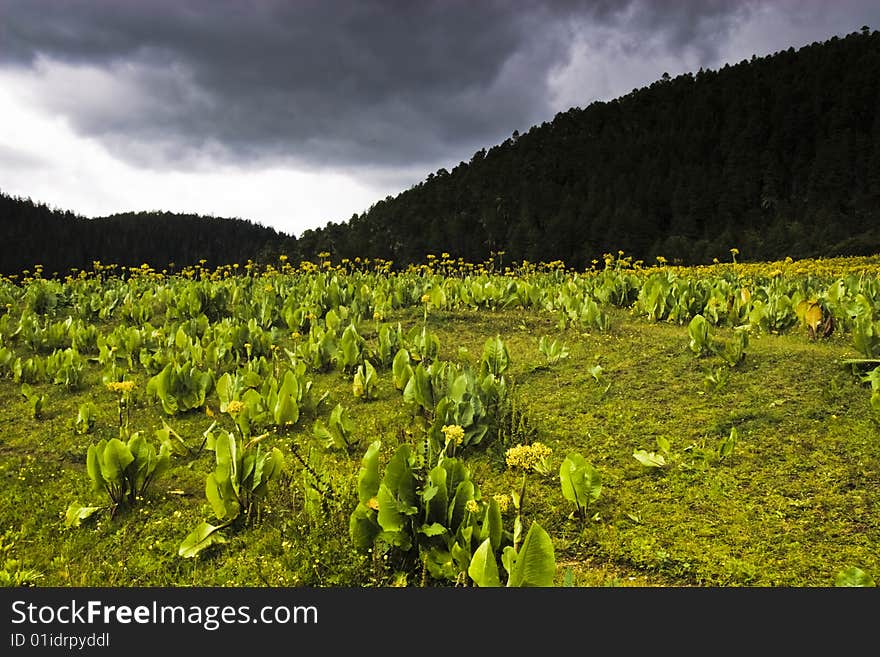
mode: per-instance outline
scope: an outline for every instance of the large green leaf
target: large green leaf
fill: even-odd
[[[204,406],[207,395],[213,383],[213,375],[210,371],[200,372],[193,367],[192,374],[195,379],[195,388],[196,392],[194,401],[189,406],[186,410],[190,408],[198,408]]]
[[[137,432],[130,437],[127,446],[133,458],[133,460],[127,469],[127,471],[133,490],[137,493],[141,492],[147,482],[152,474],[157,462],[157,456],[154,448],[145,438],[141,432]]]
[[[422,554],[422,558],[430,574],[437,579],[455,580],[457,573],[457,569],[451,553],[447,550],[435,547],[432,547]]]
[[[404,348],[399,349],[392,362],[392,377],[395,388],[402,391],[406,386],[412,376],[413,372],[411,365],[409,352]]]
[[[104,507],[96,506],[84,506],[77,502],[72,502],[67,508],[65,516],[65,527],[79,527],[82,522]]]
[[[202,551],[212,545],[226,543],[226,538],[219,532],[226,525],[215,526],[203,521],[184,540],[179,547],[178,553],[180,557],[188,558],[192,558],[198,555]]]
[[[443,468],[447,471],[447,477],[446,481],[447,491],[453,492],[457,490],[459,485],[464,481],[470,479],[470,474],[468,470],[461,459],[457,458],[444,458],[441,464]]]
[[[516,562],[517,554],[515,548],[510,545],[503,547],[501,558],[502,564],[508,575],[508,579],[513,571]]]
[[[106,440],[101,440],[95,445],[90,445],[87,451],[87,471],[92,482],[92,486],[95,491],[101,491],[104,487],[104,481],[100,466],[98,455],[102,452],[106,444]]]
[[[587,462],[584,474],[584,486],[587,493],[589,502],[592,503],[596,501],[601,494],[602,488],[602,478],[600,472],[591,464]]]
[[[468,570],[468,574],[477,586],[482,587],[498,587],[501,585],[498,567],[492,548],[491,540],[488,538],[482,542],[473,555]]]
[[[345,370],[350,368],[356,365],[360,356],[360,343],[361,339],[357,332],[354,324],[349,324],[343,332],[339,342],[339,349],[337,353],[339,368]]]
[[[416,499],[415,481],[413,476],[411,462],[412,451],[410,446],[404,443],[397,447],[386,467],[382,483],[387,486],[395,498],[400,500],[404,504],[410,506],[415,505]]]
[[[172,444],[169,439],[161,442],[160,448],[152,474],[153,479],[160,476],[170,469],[171,463]]]
[[[378,522],[381,528],[387,532],[397,532],[405,528],[406,518],[399,508],[398,502],[393,493],[385,483],[382,483],[379,488],[377,499],[379,507],[378,512]]]
[[[376,385],[375,381],[376,375],[375,369],[369,360],[366,360],[363,365],[359,365],[353,379],[353,392],[354,396],[365,400],[369,400],[375,398],[375,389]]]
[[[231,488],[228,484],[218,479],[216,473],[210,473],[206,478],[206,485],[205,489],[206,497],[211,505],[216,517],[222,521],[228,521],[233,519],[239,515],[240,511],[240,505],[238,501],[231,493]]]
[[[178,409],[177,401],[172,392],[172,382],[171,384],[173,366],[170,362],[157,374],[150,379],[147,384],[146,389],[148,395],[157,397],[160,401],[166,414],[172,415],[176,413]]]
[[[517,555],[508,583],[508,587],[552,587],[556,569],[553,544],[548,534],[536,521],[531,526]]]
[[[420,527],[418,531],[422,534],[428,537],[440,536],[446,534],[447,532],[446,528],[442,524],[438,523],[433,523],[429,524],[425,524]]]
[[[447,473],[446,469],[438,465],[431,470],[428,474],[428,483],[422,499],[426,502],[426,522],[433,523],[440,523],[445,525],[448,519],[448,504]]]
[[[121,482],[123,478],[125,470],[134,459],[134,457],[126,444],[117,438],[112,438],[107,443],[102,452],[98,454],[98,459],[102,475],[105,481],[111,484],[117,484]]]
[[[312,429],[313,435],[317,438],[329,449],[345,449],[345,445],[341,443],[337,434],[329,430],[320,419],[315,419]]]
[[[445,292],[441,286],[435,286],[430,290],[429,295],[431,305],[436,308],[441,309],[446,307],[447,303]]]
[[[273,409],[273,418],[277,426],[287,426],[296,424],[299,418],[299,408],[294,397],[284,392],[282,387],[282,391],[279,391],[276,402]]]
[[[481,537],[488,538],[491,542],[492,552],[496,551],[500,548],[503,535],[503,522],[499,504],[494,498],[490,498],[484,516]]]
[[[216,437],[214,443],[214,448],[216,463],[215,468],[215,472],[218,482],[230,481],[236,483],[237,457],[236,442],[234,436],[226,431],[222,431]]]
[[[300,386],[299,381],[292,370],[287,370],[284,374],[275,402],[269,404],[272,408],[276,424],[280,426],[297,423],[300,414],[299,410]]]
[[[248,491],[252,490],[259,485],[262,471],[262,455],[258,444],[256,447],[245,447],[241,453],[240,465],[237,471],[239,490],[244,490]]]
[[[219,410],[222,414],[226,412],[229,402],[233,400],[233,396],[234,392],[233,388],[232,377],[227,371],[217,381],[215,387],[220,403]]]
[[[259,455],[255,461],[251,486],[252,493],[255,499],[261,498],[265,495],[269,482],[280,474],[284,462],[283,455],[278,448],[273,448],[269,453]]]
[[[456,566],[456,575],[467,572],[472,557],[470,549],[470,535],[463,538],[462,543],[457,540],[453,542],[450,548],[450,553]]]
[[[494,338],[490,338],[485,342],[482,355],[481,366],[481,375],[485,376],[486,373],[490,373],[497,377],[504,373],[507,369],[509,365],[509,357],[507,348],[500,336],[496,335]]]
[[[433,411],[435,404],[429,375],[421,361],[413,371],[411,376],[404,389],[404,400],[408,403],[414,403],[426,410]]]
[[[562,491],[564,498],[574,503],[580,509],[599,498],[601,490],[601,478],[593,466],[587,462],[581,454],[573,452],[568,454],[561,465],[559,473]]]
[[[341,321],[337,313],[334,308],[330,308],[326,313],[324,319],[326,327],[332,331],[336,331],[339,326]]]
[[[358,499],[361,504],[366,505],[370,502],[370,500],[377,497],[380,482],[379,471],[379,462],[378,458],[381,441],[376,440],[370,444],[362,460],[358,475]]]
[[[472,481],[466,479],[457,486],[453,500],[449,506],[448,517],[448,525],[454,532],[464,520],[467,502],[474,499],[475,493],[475,487]]]
[[[834,587],[876,587],[875,582],[871,576],[858,567],[850,566],[839,572],[835,578]]]
[[[376,519],[376,511],[362,503],[359,503],[350,517],[349,524],[349,531],[350,537],[356,549],[364,552],[371,548],[376,538],[381,531]]]
[[[264,485],[268,482],[277,478],[282,473],[285,461],[283,453],[277,447],[273,447],[271,452],[265,456],[263,467],[263,481]]]
[[[711,328],[709,323],[704,316],[697,314],[691,320],[688,326],[689,342],[689,347],[696,355],[704,355],[712,351],[711,336]]]
[[[468,390],[468,377],[466,373],[462,373],[454,379],[454,380],[448,391],[447,396],[457,403],[461,403],[464,399],[465,395]]]
[[[650,452],[650,453],[643,449],[635,449],[632,456],[635,458],[646,467],[661,468],[666,465],[666,459],[662,454],[658,454],[654,452]]]
[[[876,358],[879,354],[877,348],[878,343],[877,332],[877,325],[873,322],[871,314],[865,314],[856,317],[853,324],[852,331],[852,338],[855,349],[866,358],[871,359]]]
[[[190,345],[190,340],[182,324],[178,329],[175,335],[175,346],[177,350],[181,351]]]

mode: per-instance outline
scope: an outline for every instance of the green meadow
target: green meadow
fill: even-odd
[[[880,369],[880,285],[873,259],[682,268],[652,267],[608,257],[604,268],[572,273],[558,263],[501,270],[444,259],[395,273],[384,263],[305,263],[297,267],[194,269],[176,275],[108,267],[58,280],[25,275],[0,282],[0,483],[3,492],[0,579],[9,586],[302,586],[317,587],[453,586],[788,587],[873,586],[880,575]]]

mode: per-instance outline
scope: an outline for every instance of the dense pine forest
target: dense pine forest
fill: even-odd
[[[647,260],[659,255],[689,264],[725,257],[733,246],[749,259],[869,254],[880,249],[880,130],[880,32],[864,31],[741,63],[660,80],[611,102],[595,102],[585,109],[574,108],[505,141],[448,171],[442,169],[414,188],[376,204],[365,214],[301,237],[302,254],[322,249],[345,256],[366,255],[406,262],[440,249],[477,262],[492,250],[504,250],[508,260],[546,261],[560,259],[577,268],[618,249]]]
[[[37,264],[42,265],[44,275],[67,272],[72,269],[90,270],[94,261],[131,267],[147,263],[159,269],[177,270],[204,260],[211,266],[239,262],[265,260],[284,247],[287,236],[272,229],[247,220],[156,212],[126,213],[91,219],[70,212],[51,208],[41,202],[0,194],[0,221],[3,227],[4,247],[0,253],[0,272],[9,275],[32,269]]]
[[[865,27],[860,32],[724,67],[662,79],[615,100],[572,109],[471,157],[449,171],[443,168],[397,196],[378,201],[365,213],[293,237],[247,221],[153,213],[128,214],[89,220],[20,199],[0,198],[0,218],[7,239],[0,266],[7,274],[40,262],[48,272],[89,265],[94,260],[123,264],[186,265],[205,259],[211,264],[274,258],[283,251],[292,259],[311,259],[324,250],[335,259],[361,257],[390,259],[397,265],[424,260],[425,254],[447,252],[475,263],[503,250],[505,261],[561,261],[580,269],[606,253],[622,250],[635,258],[697,264],[728,256],[733,246],[748,260],[872,254],[880,249],[880,65],[880,33]]]

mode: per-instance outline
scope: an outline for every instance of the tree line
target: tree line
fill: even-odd
[[[4,237],[0,255],[0,273],[10,275],[33,270],[36,265],[42,265],[43,275],[66,274],[74,269],[91,271],[94,261],[128,267],[137,267],[145,263],[158,270],[174,271],[202,262],[208,267],[247,261],[264,262],[286,249],[285,242],[290,236],[248,220],[156,211],[116,214],[104,217],[88,218],[32,200],[0,193],[0,223]]]

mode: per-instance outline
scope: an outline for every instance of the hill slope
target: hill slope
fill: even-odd
[[[93,260],[125,266],[138,266],[146,262],[159,270],[174,265],[182,267],[205,259],[209,266],[260,259],[280,248],[289,237],[270,228],[244,220],[162,212],[125,213],[91,219],[70,212],[50,208],[44,204],[0,194],[0,226],[5,237],[4,245],[0,252],[0,274],[15,274],[41,263],[46,274],[65,273],[72,268],[91,269]]]
[[[471,261],[481,261],[493,250],[506,250],[506,260],[562,260],[573,266],[589,265],[591,259],[622,249],[638,258],[653,259],[657,254],[691,263],[726,257],[734,245],[750,260],[833,255],[866,255],[880,250],[880,234],[875,228],[880,210],[880,32],[863,31],[721,68],[663,79],[610,102],[596,102],[583,109],[575,108],[485,151],[449,171],[442,169],[408,191],[381,201],[360,216],[300,235],[300,255],[307,258],[324,249],[340,257],[369,256],[404,262],[421,260],[426,253],[446,251]]]

